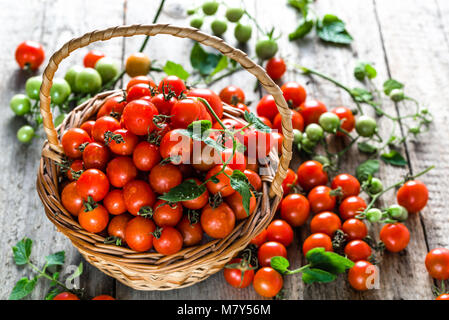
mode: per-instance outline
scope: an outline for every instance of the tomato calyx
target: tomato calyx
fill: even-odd
[[[158,226],[159,227],[156,227],[155,231],[151,233],[156,239],[159,239],[160,238],[162,234],[163,228]]]
[[[111,141],[115,141],[118,144],[123,143],[125,142],[123,136],[120,134],[116,134],[110,131],[106,131],[104,134],[104,140],[106,147]]]
[[[106,244],[113,244],[117,246],[123,246],[123,244],[122,239],[116,236],[110,236],[106,238],[105,239],[103,243]]]
[[[212,208],[216,208],[222,204],[223,202],[223,196],[222,198],[221,192],[217,192],[219,193],[214,194],[209,197],[209,203]]]
[[[188,209],[187,215],[189,222],[190,225],[195,225],[193,224],[199,223],[200,219],[200,212],[196,210],[190,209]]]
[[[81,152],[84,152],[84,150],[87,146],[89,143],[90,142],[86,142],[81,144],[80,144],[77,149]]]
[[[240,274],[241,278],[239,286],[241,287],[243,284],[245,272],[257,269],[256,267],[251,266],[251,265],[248,259],[244,259],[242,258],[239,262],[226,264],[224,268],[229,269],[236,269],[240,271],[242,273]]]
[[[344,194],[342,189],[340,186],[335,189],[332,189],[329,193],[329,195],[339,197],[339,198],[343,197]]]
[[[335,252],[340,253],[340,254],[344,252],[344,248],[347,242],[347,235],[342,230],[338,229],[339,230],[336,230],[334,235],[332,239],[332,246]]]
[[[174,116],[172,115],[168,115],[158,114],[153,117],[153,122],[157,128],[163,129],[164,128],[164,124],[166,124],[168,119],[169,119]]]
[[[137,214],[139,216],[146,218],[152,218],[152,217],[154,213],[153,208],[150,206],[142,206],[139,210]]]
[[[154,132],[149,133],[147,138],[147,142],[148,142],[157,146],[160,146],[160,143],[162,139],[162,135],[161,135],[156,131],[152,131]]]
[[[92,196],[89,195],[87,201],[83,200],[84,212],[88,212],[92,211],[99,206],[98,205],[95,201],[94,201]]]

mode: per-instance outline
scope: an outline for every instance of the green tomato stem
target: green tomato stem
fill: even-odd
[[[47,263],[44,267],[44,270],[40,270],[39,268],[29,261],[27,261],[27,263],[34,271],[38,273],[38,278],[43,277],[49,280],[54,282],[63,288],[68,291],[72,291],[70,289],[66,287],[63,283],[58,280],[54,279],[49,275],[45,272],[45,270],[47,266]]]

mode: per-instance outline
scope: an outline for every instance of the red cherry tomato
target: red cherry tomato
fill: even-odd
[[[273,121],[275,117],[279,112],[273,96],[271,95],[265,95],[259,102],[256,108],[257,115],[260,116],[264,117],[270,120],[271,121]]]
[[[449,300],[449,294],[447,293],[442,293],[444,294],[440,294],[435,300]]]
[[[267,230],[267,237],[268,241],[275,241],[280,243],[287,247],[292,243],[294,234],[293,233],[293,229],[286,221],[278,219],[274,220],[268,225]]]
[[[425,184],[421,182],[416,180],[406,182],[398,191],[397,194],[397,200],[398,204],[406,208],[409,213],[415,213],[420,211],[426,206],[428,199],[428,190]]]
[[[299,106],[299,111],[302,116],[304,120],[304,125],[306,126],[310,124],[311,123],[318,123],[319,118],[323,113],[327,112],[327,109],[325,105],[321,102],[317,100],[308,100],[304,102]]]
[[[244,144],[246,148],[247,157],[253,159],[258,159],[265,158],[269,153],[271,149],[275,144],[274,140],[270,133],[263,132],[259,131],[247,130],[244,135]]]
[[[82,228],[89,232],[94,233],[98,233],[106,229],[109,221],[109,215],[107,210],[101,205],[97,204],[93,210],[89,210],[84,206],[80,211],[78,215],[78,221]]]
[[[79,147],[83,144],[91,142],[91,138],[87,132],[79,128],[70,128],[64,133],[62,137],[61,142],[64,152],[69,158],[74,159],[78,159],[82,157],[82,153]]]
[[[180,232],[176,229],[172,227],[165,227],[161,229],[160,234],[156,234],[153,240],[153,245],[156,251],[161,254],[165,255],[169,255],[174,254],[180,251],[182,247],[183,243],[183,238]]]
[[[282,185],[282,187],[284,194],[285,195],[290,193],[291,187],[295,186],[297,182],[297,175],[292,169],[288,168],[286,177],[284,179]]]
[[[128,92],[127,90],[126,101],[128,102],[146,97],[151,97],[152,94],[150,88],[148,84],[140,83],[129,88]]]
[[[337,107],[331,110],[331,112],[335,114],[339,117],[340,121],[340,125],[342,129],[349,133],[350,132],[354,129],[355,125],[355,118],[352,112],[349,108],[343,107]],[[343,136],[344,134],[338,131],[337,135],[339,135]]]
[[[123,189],[123,195],[128,212],[134,215],[142,214],[151,209],[154,204],[156,200],[156,196],[153,191],[150,187],[145,181],[139,180],[133,180],[125,185]]]
[[[79,195],[77,191],[76,182],[71,182],[65,186],[61,194],[61,201],[64,207],[67,211],[73,215],[77,216],[80,211],[83,207],[83,198]]]
[[[406,248],[409,242],[410,238],[410,233],[406,226],[401,223],[395,223],[393,224],[387,224],[383,226],[380,232],[380,237],[381,241],[385,244],[386,249],[391,252],[397,252],[401,251]]]
[[[96,62],[100,59],[106,56],[105,55],[105,54],[97,50],[91,50],[85,55],[83,61],[84,67],[89,68],[95,68]]]
[[[187,96],[190,97],[200,97],[206,100],[215,113],[220,119],[223,118],[223,105],[221,100],[219,96],[213,91],[209,89],[192,88],[188,93]],[[211,112],[206,108],[206,110],[210,115],[213,123],[214,122],[216,121]]]
[[[351,196],[346,198],[340,203],[339,210],[340,216],[344,221],[349,219],[351,218],[355,218],[360,212],[364,211],[367,207],[365,200],[357,196]]]
[[[368,230],[365,223],[358,219],[352,218],[345,221],[342,226],[342,231],[348,236],[348,240],[359,240],[363,239],[367,236],[368,232]]]
[[[321,233],[315,233],[306,238],[303,244],[302,251],[303,249],[303,255],[306,255],[309,250],[320,247],[325,249],[325,251],[329,251],[332,252],[333,250],[332,240],[327,234]]]
[[[191,156],[193,144],[192,140],[188,137],[180,133],[180,130],[172,130],[165,134],[161,141],[160,146],[160,153],[163,159],[171,158],[173,163],[189,163]]]
[[[325,186],[318,186],[309,191],[308,198],[312,212],[317,213],[324,211],[333,211],[335,207],[336,201],[336,197],[331,195],[331,191],[332,191],[329,187]]]
[[[268,61],[265,68],[268,74],[273,80],[277,80],[281,78],[285,72],[286,70],[286,65],[283,59],[281,58],[274,57],[269,60]]]
[[[78,193],[84,200],[88,200],[89,195],[96,202],[103,200],[109,191],[109,183],[108,179],[105,174],[101,171],[97,169],[88,169],[82,173],[76,183]]]
[[[371,255],[372,251],[370,246],[365,242],[361,240],[353,240],[346,244],[344,251],[346,256],[351,260],[355,262],[361,260],[368,260],[368,259]]]
[[[113,217],[109,223],[108,228],[108,232],[109,236],[111,236],[115,237],[123,242],[125,242],[125,230],[128,223],[128,222],[134,217],[127,213],[124,213]]]
[[[256,191],[260,191],[262,188],[262,181],[259,175],[255,172],[251,170],[247,169],[244,172],[244,173],[248,179],[249,182]]]
[[[92,137],[92,133],[93,127],[95,123],[95,121],[94,120],[90,120],[85,122],[80,126],[80,128],[88,133],[90,137]]]
[[[183,81],[179,78],[176,76],[172,75],[164,78],[162,80],[159,84],[158,89],[159,92],[162,93],[169,94],[170,91],[173,91],[176,95],[177,98],[183,92],[187,90],[187,89]]]
[[[449,249],[445,248],[437,248],[432,250],[426,255],[425,262],[426,268],[432,278],[440,280],[445,280],[449,279]]]
[[[227,166],[226,166],[223,173],[222,173],[215,177],[218,179],[218,183],[211,181],[207,181],[206,186],[210,193],[215,194],[220,193],[223,198],[229,196],[236,191],[231,187],[230,183],[230,179],[231,178],[227,177],[232,175],[233,170]],[[218,165],[210,170],[207,174],[205,178],[207,180],[221,171],[223,167],[222,165]],[[228,175],[226,177],[225,173]]]
[[[284,198],[280,204],[281,218],[288,222],[292,227],[298,227],[304,224],[307,220],[309,216],[310,212],[310,207],[309,202],[306,197],[300,194],[290,194]]]
[[[209,198],[209,194],[207,190],[205,190],[203,194],[196,198],[195,199],[183,201],[181,202],[184,207],[189,209],[196,210],[203,208],[208,202]],[[200,180],[194,178],[193,180],[195,181],[197,185],[198,185],[202,184]]]
[[[77,180],[77,179],[84,169],[84,165],[82,160],[74,160],[67,171],[67,178],[71,181]]]
[[[192,99],[188,98],[180,100],[176,103],[174,105],[171,111],[172,115],[171,124],[173,128],[180,128],[185,129],[194,121],[200,120],[201,118],[202,111],[201,111],[204,106],[199,101]]]
[[[237,151],[236,151],[233,156],[232,152],[233,153],[232,149],[226,149],[226,150],[222,152],[222,160],[224,164],[226,162],[229,167],[234,170],[240,170],[242,173],[246,168],[246,160],[244,154]]]
[[[113,135],[117,138],[112,138],[108,145],[112,152],[118,155],[129,155],[133,154],[135,148],[139,141],[138,137],[127,129],[119,129],[115,131],[114,130]]]
[[[271,144],[270,144],[272,148],[276,148],[277,151],[280,155],[282,152],[282,148],[284,136],[280,133],[276,132],[272,132],[270,133],[271,137]]]
[[[21,69],[28,68],[32,70],[37,70],[44,60],[45,56],[44,50],[41,44],[37,42],[33,41],[25,41],[20,43],[16,49],[15,54],[15,58]]]
[[[155,224],[150,220],[143,217],[137,216],[130,220],[127,225],[125,229],[125,239],[128,246],[133,250],[140,252],[144,252],[150,250],[153,246],[153,240],[154,238],[153,233],[156,228]]]
[[[243,111],[243,112],[248,111],[246,112],[251,112],[251,111],[248,106],[243,103],[239,102],[235,105],[235,109],[236,108]]]
[[[94,300],[114,300],[116,299],[109,295],[101,295],[97,296],[91,299]]]
[[[260,116],[258,116],[259,120],[260,120],[266,125],[271,128],[273,128],[273,124],[272,123],[268,118]]]
[[[105,133],[109,131],[109,132],[113,132],[121,128],[120,124],[118,120],[110,116],[104,116],[98,119],[97,119],[92,129],[92,137],[96,142],[105,143]]]
[[[77,296],[71,293],[67,292],[62,292],[55,296],[52,300],[80,300]]]
[[[342,226],[340,218],[334,213],[327,211],[318,214],[313,217],[310,223],[310,227],[311,233],[322,233],[326,234],[332,238],[337,230],[341,229]]]
[[[161,156],[159,152],[159,147],[146,141],[141,141],[135,148],[133,154],[133,160],[134,164],[139,170],[144,171],[149,171],[156,165],[161,161]]]
[[[349,174],[340,174],[335,177],[332,181],[331,185],[332,189],[334,189],[341,188],[342,196],[343,199],[348,197],[351,196],[357,196],[360,192],[360,184],[358,180],[353,176]]]
[[[303,86],[295,82],[287,82],[282,85],[281,89],[283,93],[283,95],[285,99],[291,108],[296,108],[305,102],[307,94]]]
[[[157,109],[160,115],[161,114],[166,115],[170,115],[173,107],[178,101],[175,97],[169,95],[165,95],[161,93],[160,93],[151,98],[151,103],[153,103]]]
[[[126,128],[136,135],[146,135],[150,133],[156,129],[156,126],[153,121],[154,117],[158,112],[156,108],[152,103],[145,100],[134,100],[127,104],[123,112],[123,120]]]
[[[236,288],[245,288],[249,286],[252,282],[254,277],[254,271],[251,265],[246,263],[246,264],[242,263],[242,259],[240,258],[233,259],[225,266],[223,274],[225,279],[227,283]],[[230,267],[234,265],[240,265],[237,267]]]
[[[104,170],[108,161],[110,157],[110,152],[108,148],[104,144],[95,142],[91,142],[84,148],[83,155],[83,159],[84,167],[87,169],[96,168],[94,169]]]
[[[263,267],[270,266],[271,259],[276,256],[281,256],[285,258],[287,258],[287,250],[284,245],[278,242],[272,241],[271,241],[263,243],[259,248],[258,251],[258,257],[259,265]]]
[[[126,102],[122,96],[118,96],[107,99],[98,112],[97,115],[96,119],[98,119],[104,116],[111,116],[115,118],[120,117],[122,114],[127,102]]]
[[[226,203],[229,205],[234,212],[237,220],[240,220],[248,218],[255,210],[256,208],[257,201],[252,191],[250,191],[251,195],[249,206],[249,213],[247,213],[243,205],[243,199],[240,193],[236,192],[225,198]]]
[[[270,267],[265,267],[258,270],[254,277],[253,286],[256,292],[260,295],[264,297],[270,298],[276,296],[282,288],[283,284],[283,279],[281,275],[277,271]]]
[[[153,190],[159,194],[163,194],[169,191],[173,188],[180,184],[181,184],[183,178],[180,170],[177,166],[170,164],[158,164],[151,169],[149,176],[149,182]]]
[[[364,291],[368,290],[368,286],[371,285],[370,280],[374,282],[376,275],[375,267],[368,261],[361,260],[356,262],[354,266],[349,270],[348,276],[348,280],[352,288],[359,291]]]
[[[131,158],[122,156],[121,157],[117,157],[110,161],[107,166],[106,171],[109,180],[112,186],[117,188],[121,188],[125,186],[129,182],[136,178],[137,174],[137,169],[134,164]]]
[[[258,235],[252,239],[250,243],[256,245],[258,247],[259,247],[267,241],[267,231],[268,230],[264,229]]]
[[[154,88],[157,88],[157,86],[154,82],[150,77],[145,75],[140,75],[142,76],[138,76],[131,78],[127,85],[126,91],[130,91],[128,90],[137,84],[141,83],[146,84]]]
[[[183,237],[183,246],[192,246],[197,244],[201,242],[203,235],[203,231],[201,225],[199,221],[191,221],[188,215],[184,215],[183,217],[176,227],[179,230]]]
[[[214,208],[207,204],[202,210],[201,217],[200,219],[202,228],[207,235],[215,239],[219,239],[227,237],[231,233],[234,228],[235,224],[235,215],[233,211],[226,203],[221,203],[218,207]]]
[[[293,129],[298,129],[296,130],[303,131],[304,129],[304,121],[301,115],[301,114],[294,110],[289,110],[291,111],[292,119],[292,125]],[[282,124],[282,117],[280,113],[278,113],[274,118],[272,126],[272,128],[278,130],[278,132],[283,133]]]
[[[323,165],[318,162],[313,160],[309,160],[301,164],[297,171],[299,185],[305,190],[307,191],[317,186],[326,184],[328,180],[328,175],[323,169]]]
[[[167,227],[172,227],[176,226],[181,219],[183,212],[183,208],[180,203],[170,204],[163,200],[158,200],[153,207],[153,219],[157,226],[164,228]]]
[[[245,101],[245,95],[242,89],[238,87],[231,85],[229,85],[221,90],[219,94],[220,99],[224,102],[230,105],[235,105],[239,102],[244,103]]]
[[[123,195],[123,190],[119,189],[114,189],[109,192],[103,200],[103,204],[109,213],[113,215],[119,215],[127,211],[126,206]]]

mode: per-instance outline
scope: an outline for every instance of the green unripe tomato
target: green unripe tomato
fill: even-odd
[[[188,9],[187,11],[187,15],[192,15],[196,13],[196,9]]]
[[[244,10],[240,8],[228,8],[226,12],[226,17],[228,21],[233,22],[237,22],[240,20],[244,13]]]
[[[303,135],[302,132],[297,129],[293,129],[293,143],[296,144],[300,142],[302,138]]]
[[[379,209],[375,208],[371,208],[366,212],[366,216],[367,220],[373,223],[375,223],[379,221],[382,217],[382,211]]]
[[[227,25],[226,21],[220,20],[214,20],[211,24],[211,28],[214,35],[219,36],[220,36],[225,33],[227,29]]]
[[[391,205],[387,210],[387,213],[394,219],[399,221],[403,221],[407,220],[408,216],[408,212],[407,212],[406,208],[397,204],[393,204],[395,205]]]
[[[30,78],[26,81],[25,88],[25,90],[28,97],[34,100],[39,100],[39,95],[40,89],[42,82],[42,78],[39,76],[35,76]]]
[[[18,116],[22,116],[30,112],[31,108],[31,101],[29,97],[24,94],[15,94],[10,101],[10,107],[13,112]]]
[[[355,125],[357,133],[361,136],[364,137],[371,137],[376,133],[377,129],[377,124],[375,120],[371,117],[365,115],[361,115],[356,121],[356,125]]]
[[[234,35],[237,41],[241,43],[245,43],[251,38],[252,32],[252,27],[249,25],[243,25],[239,23],[235,28],[234,31]]]
[[[207,1],[202,4],[202,9],[204,13],[204,14],[208,15],[212,15],[216,13],[218,9],[219,3],[215,1]]]
[[[323,130],[329,133],[334,133],[336,132],[339,125],[340,125],[340,121],[339,117],[335,114],[331,112],[326,112],[322,114],[321,115],[319,119],[319,123]]]
[[[259,58],[263,60],[267,60],[271,58],[276,54],[278,50],[278,46],[275,40],[271,39],[266,39],[264,40],[259,40],[256,44],[256,54]]]
[[[95,93],[99,91],[101,89],[102,81],[100,74],[95,69],[91,68],[84,68],[82,71],[77,74],[75,81],[75,85],[78,90],[83,93]]]
[[[60,105],[65,102],[71,93],[71,88],[69,84],[65,79],[61,78],[54,78],[52,86],[50,92],[51,101],[53,104]]]
[[[323,165],[329,166],[331,163],[330,159],[328,157],[321,155],[317,155],[313,157],[313,161],[314,160],[322,164]]]
[[[28,125],[24,125],[18,130],[17,134],[17,138],[20,142],[25,143],[30,143],[34,136],[35,136],[33,127],[32,127]]]
[[[190,26],[194,28],[200,29],[202,27],[204,19],[200,17],[196,17],[198,18],[193,18],[190,22]]]
[[[77,74],[81,72],[84,68],[85,67],[80,66],[76,65],[78,66],[72,66],[66,73],[64,78],[69,84],[73,92],[79,92],[76,87],[75,82]]]
[[[301,142],[299,142],[295,144],[298,151],[298,152],[301,151],[302,147]]]
[[[308,138],[307,137],[303,137],[302,142],[301,140],[302,149],[307,152],[310,153],[312,152],[316,145],[316,143]]]
[[[103,57],[97,61],[95,65],[95,69],[97,70],[101,77],[102,81],[102,83],[106,83],[110,81],[115,78],[118,74],[119,70],[114,60],[108,57]]]
[[[389,95],[392,100],[396,102],[404,100],[405,96],[404,91],[401,89],[392,89]]]
[[[323,133],[324,133],[322,128],[320,125],[313,123],[312,123],[307,126],[305,131],[307,135],[307,138],[314,142],[318,141],[323,138]]]
[[[377,178],[373,177],[368,187],[368,192],[371,194],[377,194],[383,191],[383,184],[381,180]]]

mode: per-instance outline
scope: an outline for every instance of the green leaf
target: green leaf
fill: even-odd
[[[328,283],[333,281],[336,279],[336,275],[321,269],[313,268],[307,268],[303,270],[302,275],[302,279],[304,283],[308,284],[316,282],[323,283]]]
[[[381,156],[381,159],[386,163],[396,166],[406,166],[408,162],[407,161],[399,152],[395,150],[391,150],[391,151],[387,153],[383,153]]]
[[[253,125],[256,130],[263,132],[271,132],[271,128],[269,127],[265,124],[254,114],[247,111],[245,111],[244,118],[250,125]]]
[[[288,4],[299,11],[301,13],[305,16],[307,16],[308,10],[308,6],[311,1],[309,0],[288,0]]]
[[[36,277],[32,279],[31,280],[25,277],[24,277],[17,282],[12,291],[9,297],[9,300],[19,300],[25,297],[31,293],[34,289],[36,285],[37,281]]]
[[[58,272],[56,272],[52,274],[52,279],[53,279],[50,284],[50,286],[55,286],[57,284],[57,280],[59,280],[60,273]]]
[[[174,75],[180,78],[185,81],[186,80],[187,80],[190,75],[183,67],[182,65],[176,63],[171,61],[167,61],[164,67],[163,66],[163,71],[168,75]]]
[[[377,160],[369,159],[358,166],[356,170],[356,175],[357,179],[361,182],[365,181],[370,176],[372,176],[379,171],[379,161]]]
[[[337,44],[350,44],[353,40],[352,36],[348,32],[345,28],[345,23],[335,15],[326,14],[322,20],[318,21],[317,28],[318,36],[324,41]]]
[[[175,203],[181,201],[192,200],[197,198],[206,191],[206,187],[203,185],[199,185],[192,179],[188,179],[190,180],[186,180],[179,185],[171,189],[170,191],[159,197],[159,199],[164,200],[168,202]]]
[[[32,244],[33,241],[30,239],[25,237],[21,240],[12,248],[14,260],[17,265],[23,265],[27,263],[31,254]]]
[[[45,257],[45,258],[47,262],[47,266],[62,265],[64,264],[65,260],[65,253],[64,251],[60,251]]]
[[[297,27],[295,31],[291,32],[289,35],[289,40],[292,41],[300,39],[306,36],[312,29],[314,25],[314,21],[310,20],[303,20],[301,24]]]
[[[377,72],[375,68],[370,64],[365,62],[359,62],[356,66],[354,70],[354,75],[358,80],[363,81],[366,77],[370,79],[372,79],[376,77],[377,76]]]
[[[344,272],[348,269],[352,268],[354,262],[338,254],[333,252],[329,252],[325,251],[325,249],[320,247],[309,250],[306,255],[306,259],[310,263],[312,268],[317,268],[329,272],[333,274],[339,274]]]
[[[282,274],[287,272],[290,265],[289,261],[285,258],[281,256],[274,256],[276,257],[272,257],[270,261],[271,267],[276,270]]]
[[[53,300],[54,297],[60,293],[60,292],[59,288],[55,287],[50,289],[45,297],[45,300]]]
[[[228,66],[228,59],[227,57],[223,55],[218,62],[217,66],[215,68],[210,75],[211,76],[212,76],[227,68]]]
[[[366,153],[372,154],[373,153],[377,151],[377,147],[370,144],[366,142],[361,142],[357,144],[359,151]]]
[[[212,127],[212,123],[208,120],[199,120],[191,123],[186,129],[182,129],[178,132],[197,141],[201,141],[219,151],[224,151],[225,147],[210,137],[210,131]]]
[[[242,199],[242,203],[244,208],[247,215],[248,217],[250,214],[250,200],[252,196],[252,195],[249,182],[245,174],[239,170],[234,170],[232,174],[230,179],[230,183],[231,187],[241,195]]]
[[[369,103],[373,102],[373,96],[371,92],[365,89],[361,88],[355,88],[351,90],[351,93],[354,99],[358,102],[364,102]]]
[[[389,95],[392,90],[395,89],[403,89],[404,87],[404,85],[398,81],[393,79],[389,79],[384,82],[383,87],[384,93],[387,95]]]
[[[83,272],[83,263],[81,262],[78,267],[73,274],[68,277],[67,277],[66,281],[70,281],[80,276]]]
[[[217,66],[222,56],[221,54],[215,54],[206,52],[198,43],[195,43],[191,51],[190,57],[190,61],[193,68],[199,71],[202,76],[206,76],[210,75]]]

